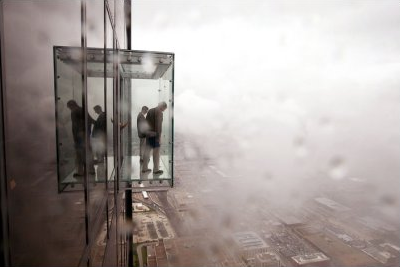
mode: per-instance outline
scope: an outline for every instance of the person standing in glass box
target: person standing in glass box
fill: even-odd
[[[74,143],[74,148],[76,153],[75,162],[76,167],[76,171],[73,175],[73,177],[84,176],[85,151],[85,124],[84,113],[83,108],[79,106],[75,100],[70,100],[67,102],[67,106],[71,111],[72,132]],[[95,174],[95,171],[93,163],[92,149],[89,141],[87,153],[88,153],[87,157],[89,161],[87,164],[89,174]],[[91,126],[95,122],[93,118],[88,114],[87,124],[87,128],[86,130],[89,138],[91,134]]]
[[[148,168],[148,164],[150,156],[151,150],[153,150],[153,174],[158,175],[162,175],[163,171],[159,169],[160,153],[160,143],[161,137],[163,116],[163,112],[168,108],[166,102],[160,102],[157,107],[150,109],[147,114],[146,120],[148,124],[149,128],[148,133],[152,133],[146,135],[146,148],[144,156],[144,160],[143,164],[142,173],[146,173],[152,170]]]
[[[94,123],[92,135],[93,139],[93,147],[95,151],[96,158],[96,162],[99,163],[103,163],[105,158],[106,144],[106,113],[102,111],[102,110],[101,106],[97,105],[93,108],[98,117],[97,119]]]
[[[148,111],[149,110],[147,106],[143,106],[137,117],[137,128],[138,136],[140,140],[139,154],[140,156],[140,163],[143,163],[144,156],[145,152],[146,138],[146,131],[148,130],[148,126],[145,115]]]

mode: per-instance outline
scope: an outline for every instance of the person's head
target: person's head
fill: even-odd
[[[79,107],[76,101],[74,100],[69,100],[67,103],[67,107],[71,110],[76,108]]]
[[[98,114],[102,113],[102,109],[101,106],[97,105],[95,106],[93,107],[95,108],[93,108],[96,114]]]
[[[166,110],[167,109],[167,105],[166,102],[162,101],[164,102],[160,102],[158,105],[158,107],[162,112]]]
[[[149,108],[147,106],[143,106],[141,110],[142,114],[144,114],[144,115],[148,112]]]

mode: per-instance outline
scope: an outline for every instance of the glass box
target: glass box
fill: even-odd
[[[88,124],[86,128],[86,133],[89,137],[89,146],[85,152],[90,175],[89,180],[92,184],[101,183],[116,179],[119,184],[128,185],[173,186],[173,117],[174,53],[122,50],[113,51],[108,49],[105,61],[103,48],[87,48],[87,104]],[[58,159],[58,183],[60,192],[72,188],[79,188],[82,184],[79,150],[81,149],[77,137],[76,128],[77,120],[70,105],[73,101],[79,108],[83,107],[81,47],[54,47],[54,55],[57,151]],[[159,150],[159,172],[154,173],[154,155],[157,160],[157,150]],[[149,112],[138,122],[138,116],[144,106],[148,106]],[[141,131],[141,138],[139,138],[138,124],[145,126]],[[102,118],[102,130],[99,138],[99,122]],[[117,177],[112,174],[118,166],[119,170]],[[81,128],[85,128],[84,123],[80,122]],[[119,155],[115,155],[114,150],[119,151]],[[142,156],[140,151],[142,141]],[[144,169],[147,161],[149,165]],[[117,119],[113,118],[116,113]],[[82,108],[79,112],[83,113]]]

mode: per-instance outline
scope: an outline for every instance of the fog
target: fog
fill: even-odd
[[[340,225],[357,241],[369,241],[378,238],[399,245],[400,115],[400,11],[397,1],[224,1],[202,0],[171,1],[135,0],[132,4],[132,50],[175,52],[174,109],[174,127],[175,133],[174,156],[174,187],[165,192],[150,192],[151,197],[165,204],[164,211],[174,213],[168,218],[177,238],[186,228],[214,240],[207,249],[217,252],[223,239],[215,238],[214,232],[229,235],[243,230],[269,234],[274,232],[273,224],[281,221],[279,214],[300,215],[307,227],[316,225],[323,232],[328,221],[334,226]],[[85,234],[97,231],[92,220],[84,230],[85,219],[91,218],[99,223],[103,218],[95,204],[105,199],[117,201],[117,193],[112,198],[104,183],[97,183],[95,188],[60,194],[59,149],[63,145],[69,152],[71,166],[75,163],[70,127],[70,112],[64,104],[71,98],[79,100],[80,84],[79,72],[74,72],[76,80],[64,72],[60,76],[65,99],[55,99],[53,46],[81,46],[81,0],[2,1],[2,56],[6,174],[5,184],[11,184],[7,197],[12,257],[17,265],[43,265],[43,258],[51,266],[60,265],[60,258],[71,260],[65,266],[78,265],[85,246]],[[87,1],[88,47],[103,48],[103,1]],[[323,217],[321,210],[312,206],[316,197],[329,198],[351,209],[341,218]],[[104,86],[90,78],[88,82],[88,113],[94,117],[93,106],[103,101],[103,90],[93,93]],[[196,205],[181,213],[173,200],[179,192]],[[121,235],[136,231],[136,225],[126,220],[121,225]],[[111,27],[107,19],[107,46],[112,47]],[[124,47],[123,27],[117,27],[118,42]],[[113,99],[110,89],[107,93],[109,113]],[[134,92],[131,97],[134,107],[141,104]],[[364,222],[353,223],[350,219],[364,218]],[[121,24],[121,0],[117,18]],[[83,193],[89,193],[89,208]],[[383,223],[390,226],[381,231]],[[111,79],[106,84],[111,89]],[[64,133],[64,143],[59,140]]]
[[[218,171],[224,175],[215,175],[204,184],[202,189],[214,192],[215,204],[224,207],[241,203],[255,205],[254,196],[261,197],[267,202],[260,202],[260,208],[266,205],[290,208],[300,206],[312,197],[329,194],[340,201],[341,194],[354,195],[350,202],[376,206],[389,219],[396,221],[399,215],[400,95],[399,89],[400,51],[400,12],[397,1],[217,1],[137,1],[133,2],[132,49],[175,52],[175,104],[174,117],[177,138],[185,139],[184,155],[174,155],[184,166],[186,158],[210,158]],[[209,170],[209,165],[199,162],[197,173],[204,174]],[[187,182],[192,191],[199,192],[198,184]],[[354,193],[354,188],[361,188],[362,193]],[[192,179],[183,174],[181,180]]]

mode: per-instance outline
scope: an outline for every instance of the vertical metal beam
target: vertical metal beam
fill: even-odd
[[[114,210],[116,227],[115,238],[116,242],[115,246],[116,252],[116,266],[119,262],[119,248],[118,244],[119,240],[119,204],[118,197],[119,189],[118,191],[119,175],[119,160],[118,158],[119,154],[118,150],[119,142],[119,131],[118,102],[118,94],[117,81],[118,77],[117,70],[118,65],[117,61],[118,59],[116,39],[115,18],[115,1],[114,4],[114,12],[112,15],[109,9],[109,16],[114,18],[110,20],[112,28],[112,37],[113,47],[112,51],[113,57],[113,116],[113,141],[114,163]]]
[[[128,225],[133,225],[129,223],[132,222],[132,191],[129,189],[128,188],[125,192],[125,199],[126,219],[126,223],[128,223]],[[127,240],[128,260],[128,267],[133,267],[133,239],[132,232],[128,232],[127,235]],[[131,185],[130,182],[129,185]]]
[[[89,228],[90,217],[89,206],[90,208],[89,187],[89,166],[92,159],[89,159],[90,153],[88,153],[89,149],[89,145],[90,139],[88,125],[89,117],[88,119],[87,100],[87,46],[86,7],[86,0],[81,0],[81,58],[82,62],[81,67],[82,97],[82,108],[84,115],[84,124],[85,134],[84,141],[85,145],[84,154],[84,191],[85,213],[85,232],[86,248],[90,248],[90,226]],[[90,267],[90,250],[88,250],[86,264]]]
[[[132,17],[131,8],[132,8],[131,4],[131,0],[125,0],[125,4],[124,8],[125,14],[126,35],[127,39],[127,49],[130,50],[132,49],[132,42],[131,37],[132,39],[131,32],[131,15]]]
[[[131,34],[131,0],[125,0],[125,5],[124,7],[126,31],[127,43],[127,49],[130,50],[132,49]],[[132,192],[130,188],[132,184],[128,182],[127,187],[129,188],[125,192],[125,196],[126,222],[128,223],[132,222],[133,215],[132,206]],[[128,261],[128,267],[133,267],[133,237],[132,233],[128,233],[127,239]],[[132,127],[128,127],[128,150],[131,155],[132,147],[131,141],[132,139]],[[131,115],[131,105],[128,105],[129,109]],[[124,95],[130,94],[131,93],[126,91]],[[131,102],[130,96],[127,100]],[[128,85],[131,86],[131,82],[128,82]],[[132,120],[132,115],[128,119]]]
[[[4,59],[3,55],[4,43],[3,8],[4,2],[0,0],[0,114],[1,112],[0,121],[0,181],[0,206],[1,210],[0,227],[1,242],[0,255],[2,265],[7,266],[5,267],[11,266],[11,260],[9,240],[9,232],[8,199],[7,181],[6,158],[6,147],[5,124],[6,118],[5,99],[6,101],[5,92],[5,75],[3,75],[4,67]]]
[[[103,53],[104,57],[104,61],[103,62],[104,66],[103,70],[104,74],[103,84],[104,82],[104,111],[106,115],[105,130],[106,128],[105,135],[105,149],[104,153],[105,157],[105,175],[106,197],[106,229],[107,241],[110,237],[109,211],[108,213],[109,208],[108,179],[108,133],[108,123],[107,116],[108,112],[107,101],[107,13],[106,0],[103,0],[103,11],[104,43]]]
[[[174,95],[175,67],[175,54],[173,54],[172,57],[172,76],[170,81],[171,85],[171,107],[170,115],[172,112],[172,118],[170,118],[171,122],[171,169],[171,187],[175,186],[174,185],[174,141],[174,114]]]

